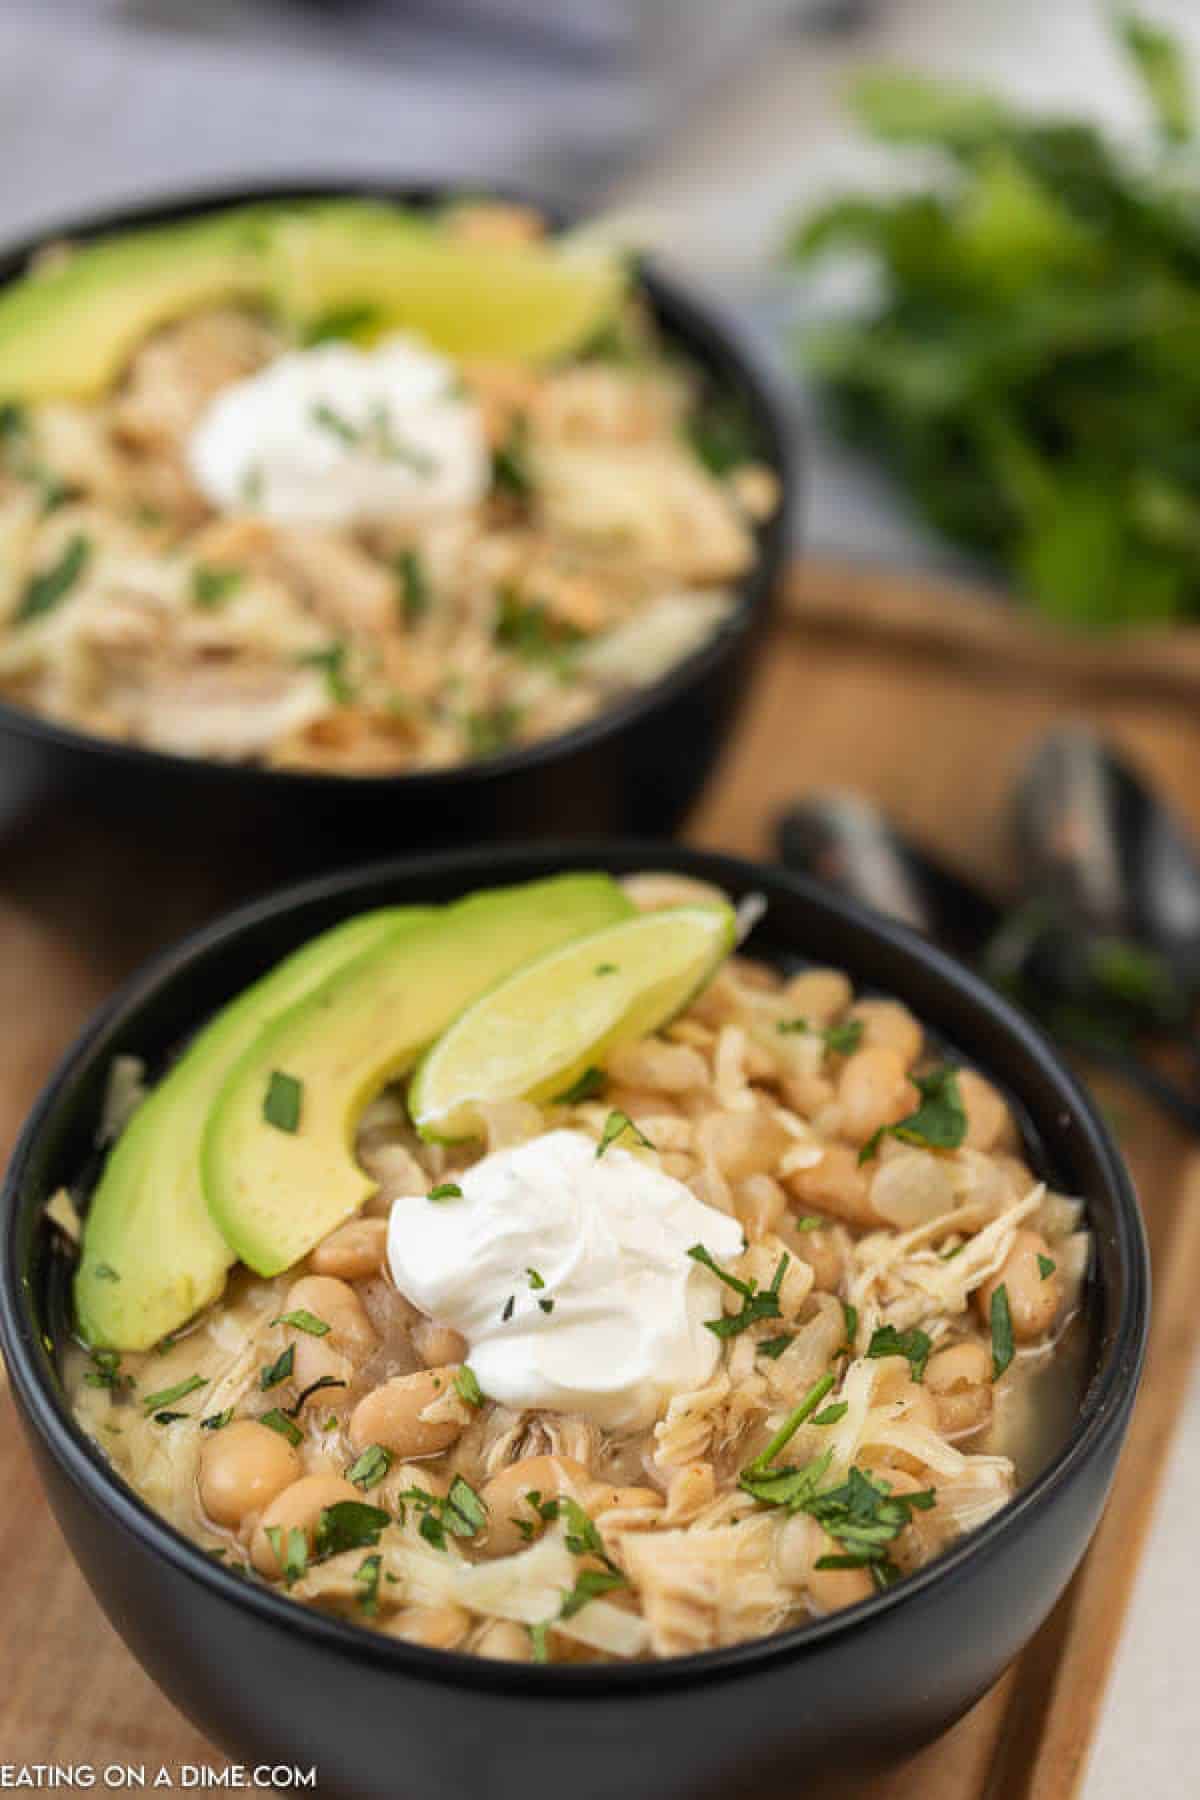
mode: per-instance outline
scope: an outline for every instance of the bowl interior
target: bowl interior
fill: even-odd
[[[755,529],[759,556],[736,588],[737,605],[716,633],[656,681],[621,697],[573,729],[488,758],[437,769],[398,774],[339,774],[226,763],[105,739],[44,718],[0,699],[0,727],[7,731],[97,755],[112,764],[138,764],[203,774],[210,783],[250,782],[283,797],[301,790],[376,791],[402,783],[407,791],[447,789],[469,775],[493,781],[606,737],[656,709],[716,668],[733,642],[744,638],[762,622],[786,550],[796,499],[796,465],[792,434],[783,406],[730,323],[650,265],[640,270],[638,283],[663,341],[700,372],[703,395],[729,401],[737,410],[758,458],[777,475],[781,498],[773,513]],[[0,250],[0,287],[19,276],[43,243],[85,240],[113,233],[172,223],[248,202],[279,202],[352,197],[382,200],[433,212],[463,191],[447,184],[315,179],[259,183],[188,194],[52,224],[36,237]],[[470,191],[530,203],[560,228],[571,222],[563,209],[534,195],[477,184]]]
[[[307,884],[247,907],[161,956],[111,1002],[68,1055],[31,1118],[7,1175],[0,1284],[0,1325],[13,1379],[53,1453],[152,1536],[177,1561],[228,1587],[241,1604],[287,1606],[293,1628],[342,1632],[362,1651],[362,1633],[235,1581],[132,1497],[72,1421],[57,1376],[57,1351],[70,1327],[65,1304],[67,1267],[41,1212],[56,1187],[78,1183],[96,1163],[94,1139],[111,1058],[122,1053],[143,1056],[153,1069],[218,1006],[293,948],[352,912],[385,903],[449,899],[478,886],[523,881],[565,869],[604,867],[617,874],[650,867],[668,868],[717,882],[736,899],[760,893],[768,903],[747,947],[769,961],[827,963],[847,970],[857,986],[895,996],[907,1003],[930,1030],[1004,1089],[1020,1111],[1032,1162],[1061,1189],[1085,1198],[1096,1248],[1090,1284],[1089,1373],[1077,1423],[1049,1463],[1000,1515],[904,1583],[838,1615],[756,1642],[677,1661],[674,1666],[734,1662],[778,1652],[791,1641],[841,1631],[898,1602],[918,1584],[942,1579],[996,1534],[1017,1529],[1022,1512],[1040,1504],[1132,1395],[1142,1359],[1148,1307],[1148,1260],[1137,1205],[1122,1162],[1089,1100],[1040,1031],[967,971],[908,932],[799,877],[720,856],[661,846],[622,844],[491,851],[382,866]],[[665,1664],[602,1671],[605,1680],[664,1678]],[[479,1659],[437,1653],[469,1680]],[[583,1667],[544,1673],[576,1680],[602,1676]],[[378,1654],[397,1654],[402,1647],[381,1638]]]

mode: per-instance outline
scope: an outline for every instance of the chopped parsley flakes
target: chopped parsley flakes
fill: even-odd
[[[782,1254],[768,1288],[760,1290],[754,1280],[744,1281],[734,1276],[718,1264],[703,1244],[695,1244],[687,1251],[688,1256],[708,1269],[724,1284],[742,1297],[743,1305],[739,1313],[723,1315],[718,1319],[705,1322],[705,1327],[721,1340],[738,1335],[761,1320],[780,1318],[779,1290],[791,1258],[786,1252]]]
[[[1014,1338],[1009,1298],[1006,1284],[1001,1283],[993,1291],[990,1307],[990,1321],[992,1345],[993,1379],[999,1379],[1011,1364],[1015,1353]]]
[[[961,1146],[966,1136],[967,1118],[959,1088],[957,1071],[949,1065],[941,1065],[924,1076],[913,1076],[913,1081],[921,1097],[919,1107],[896,1123],[879,1128],[860,1149],[858,1159],[860,1165],[876,1155],[883,1135],[891,1135],[906,1143],[934,1149],[955,1149]]]
[[[925,1367],[932,1349],[932,1341],[926,1333],[917,1327],[900,1333],[893,1325],[882,1325],[873,1332],[866,1354],[868,1358],[877,1359],[901,1355],[908,1360],[913,1381],[920,1382],[923,1378]]]
[[[297,1078],[277,1070],[271,1072],[263,1105],[263,1119],[277,1129],[290,1134],[295,1134],[299,1127],[302,1107],[303,1085]]]
[[[638,1146],[653,1150],[655,1147],[648,1138],[636,1125],[625,1112],[614,1109],[608,1115],[596,1152],[596,1158],[600,1159],[613,1144],[626,1133],[630,1134]]]

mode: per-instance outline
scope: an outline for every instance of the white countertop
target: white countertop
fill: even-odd
[[[414,39],[402,57],[392,45],[350,47],[328,18],[291,11],[273,0],[2,0],[0,7],[0,166],[21,174],[0,186],[0,236],[137,194],[252,175],[310,172],[479,174],[529,179],[560,193],[595,191],[617,152],[652,135],[645,93],[561,59],[534,72],[491,51],[458,52],[432,34]],[[848,140],[836,97],[856,62],[893,59],[992,80],[1031,100],[1097,110],[1123,129],[1137,129],[1141,113],[1103,27],[1100,0],[875,0],[873,22],[851,39],[790,34],[702,106],[619,185],[619,198],[655,213],[676,260],[731,305],[774,355],[792,299],[789,284],[763,272],[796,209],[848,176],[882,177],[882,159]],[[1196,1703],[1198,1656],[1192,1624],[1200,1604],[1200,1570],[1193,1549],[1194,1498],[1200,1494],[1200,1372],[1180,1426],[1085,1790],[1086,1800],[1121,1800],[1138,1791],[1171,1800],[1200,1792],[1200,1708]],[[933,562],[947,554],[902,516],[883,481],[823,441],[809,466],[808,537],[813,544]],[[1192,0],[1144,0],[1145,9],[1200,45],[1200,7]]]

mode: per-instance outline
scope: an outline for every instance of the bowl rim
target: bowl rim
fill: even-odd
[[[184,754],[91,734],[0,698],[0,730],[80,755],[93,755],[110,764],[219,781],[252,782],[282,802],[307,786],[329,793],[438,795],[466,778],[491,784],[590,749],[670,704],[720,666],[727,651],[766,620],[799,507],[799,456],[788,412],[769,376],[764,358],[737,321],[689,282],[662,271],[650,256],[637,258],[634,288],[648,298],[667,342],[681,345],[705,373],[736,382],[745,395],[781,493],[772,515],[755,528],[755,557],[749,569],[731,586],[736,606],[711,636],[655,681],[624,694],[578,725],[511,750],[424,770],[344,774],[318,769],[284,768]],[[178,222],[236,205],[339,198],[377,200],[428,209],[460,197],[496,199],[529,205],[543,214],[556,232],[572,224],[575,213],[553,200],[515,184],[383,177],[379,175],[299,175],[172,190],[51,222],[43,229],[0,244],[0,290],[17,278],[36,251],[58,239],[80,240]]]
[[[0,1342],[17,1396],[43,1447],[91,1502],[181,1576],[211,1588],[236,1608],[358,1662],[483,1692],[583,1701],[604,1696],[658,1693],[746,1676],[762,1665],[798,1661],[833,1640],[864,1631],[911,1598],[959,1583],[1011,1542],[1125,1426],[1144,1362],[1149,1317],[1150,1263],[1143,1221],[1129,1173],[1091,1098],[1040,1027],[964,965],[909,929],[800,874],[717,852],[632,838],[579,843],[521,844],[374,862],[284,887],[231,911],[154,956],[98,1009],[50,1077],[24,1126],[0,1188]],[[1069,1436],[1045,1468],[989,1521],[902,1582],[836,1613],[730,1647],[647,1662],[574,1666],[509,1665],[466,1653],[421,1648],[326,1614],[233,1573],[176,1530],[127,1485],[72,1418],[39,1338],[30,1284],[19,1261],[16,1241],[28,1165],[62,1089],[87,1068],[118,1021],[135,1016],[163,985],[240,936],[307,904],[344,900],[351,907],[371,903],[377,887],[427,879],[465,890],[481,881],[537,879],[536,864],[547,874],[562,870],[659,868],[716,882],[736,892],[785,892],[886,949],[966,1002],[973,1014],[1007,1036],[1025,1060],[1056,1086],[1061,1103],[1102,1171],[1125,1295]]]

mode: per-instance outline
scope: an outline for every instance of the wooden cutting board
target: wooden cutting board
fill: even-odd
[[[1200,833],[1200,640],[1154,637],[1116,648],[1052,636],[981,597],[872,568],[809,564],[795,573],[740,731],[689,832],[698,844],[769,856],[777,813],[809,789],[854,786],[968,872],[1002,885],[1009,864],[1004,805],[1019,767],[1042,732],[1071,715],[1106,729],[1145,767]],[[838,1800],[1067,1800],[1077,1792],[1165,1456],[1198,1336],[1193,1271],[1200,1266],[1200,1151],[1141,1101],[1109,1085],[1103,1088],[1137,1178],[1155,1259],[1156,1307],[1146,1382],[1111,1505],[1087,1563],[1036,1642],[968,1718],[917,1758],[853,1794],[839,1782]],[[118,841],[80,817],[48,812],[12,833],[0,857],[0,1154],[5,1157],[34,1094],[90,1009],[149,952],[225,906],[246,874],[212,867],[200,845],[191,858]],[[94,1605],[47,1511],[5,1392],[0,1393],[0,1619],[6,1680],[0,1685],[0,1748],[5,1764],[143,1764],[153,1771],[224,1764],[143,1675]]]

